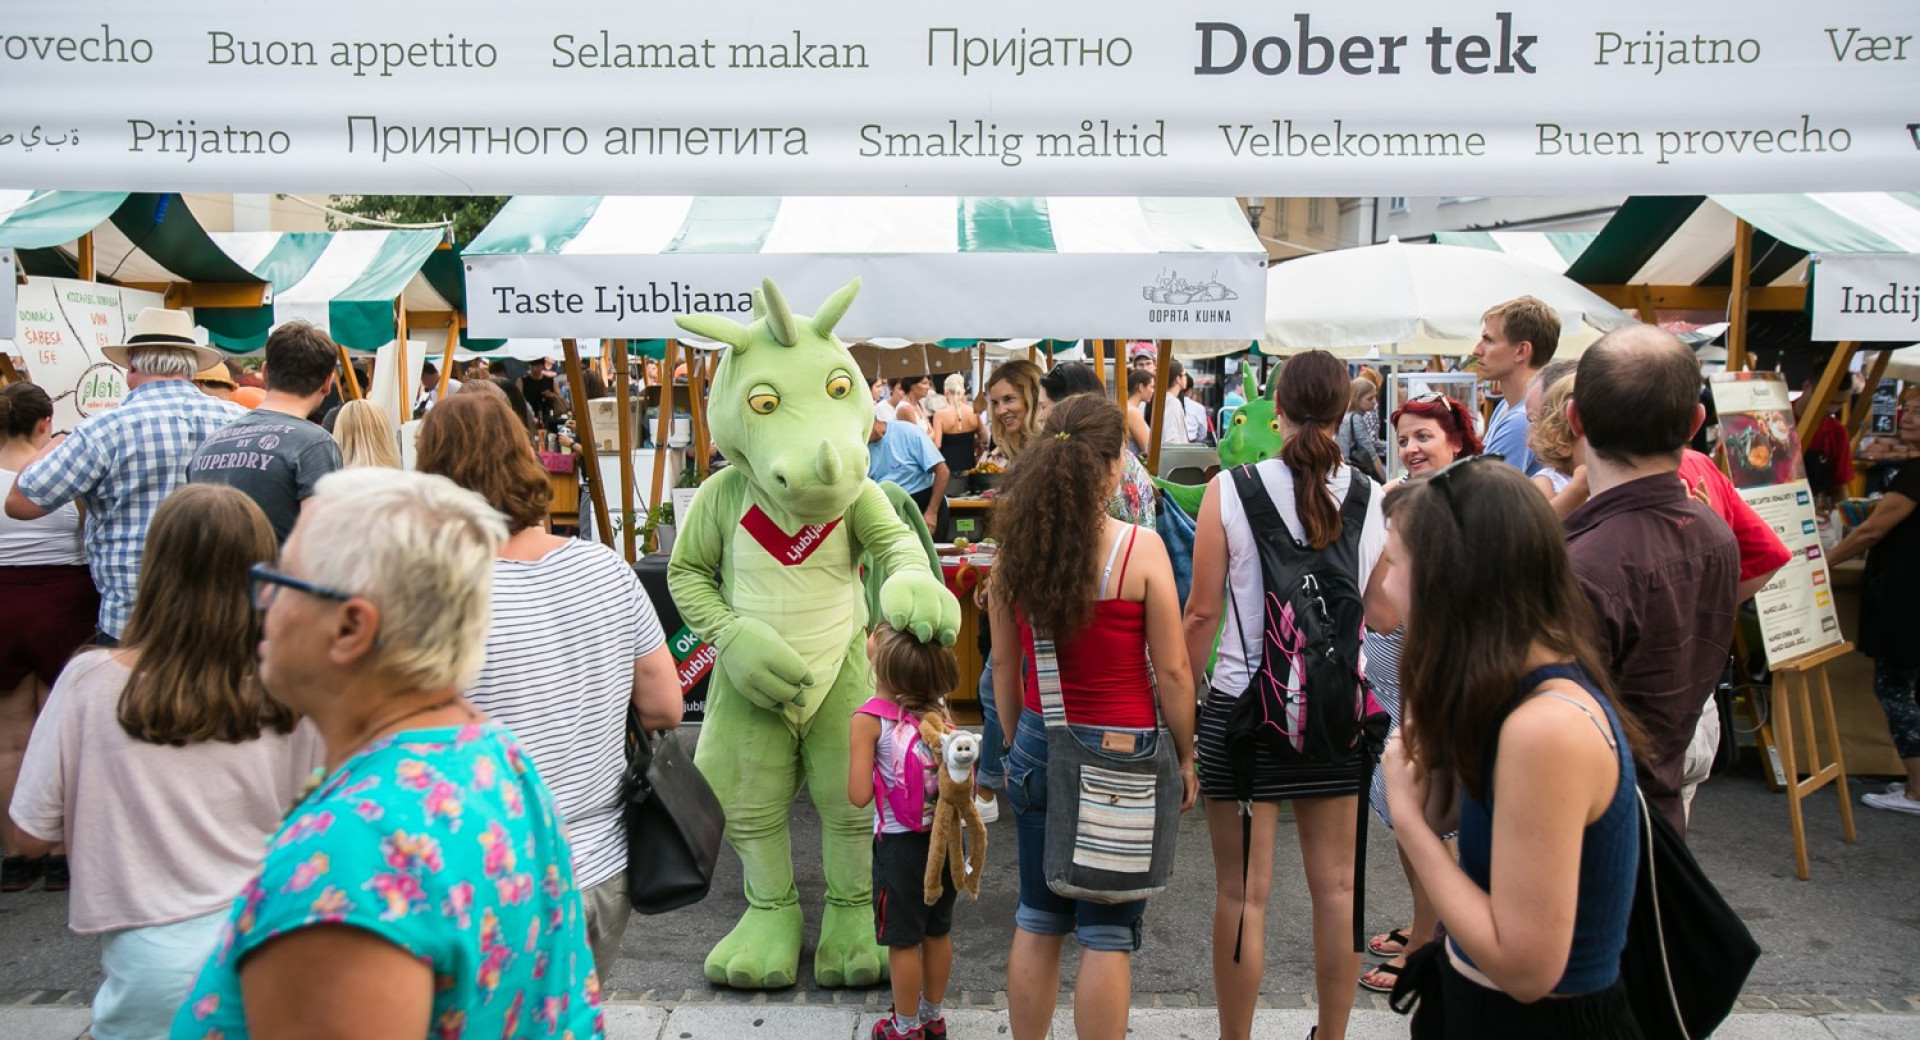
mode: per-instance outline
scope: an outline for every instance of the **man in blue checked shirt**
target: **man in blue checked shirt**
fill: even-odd
[[[883,420],[876,417],[869,435],[869,477],[877,482],[892,482],[905,491],[921,509],[930,534],[937,541],[944,541],[950,536],[948,508],[945,497],[951,474],[941,453],[915,424],[895,419]]]
[[[6,515],[18,520],[34,520],[77,498],[87,512],[85,546],[92,576],[102,595],[98,624],[103,643],[116,643],[130,617],[148,526],[162,499],[187,480],[188,465],[203,440],[245,412],[240,407],[205,395],[191,382],[194,375],[222,361],[221,353],[198,342],[190,317],[181,312],[151,307],[135,317],[126,343],[101,348],[109,360],[127,369],[129,391],[119,406],[79,426],[70,436],[54,440],[23,468],[5,499]]]

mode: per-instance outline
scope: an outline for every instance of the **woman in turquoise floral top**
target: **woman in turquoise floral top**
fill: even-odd
[[[314,720],[327,745],[326,776],[272,837],[262,871],[242,892],[209,962],[173,1024],[173,1040],[238,1040],[251,1035],[354,1038],[556,1037],[582,1040],[603,1035],[596,978],[564,833],[547,789],[511,734],[486,719],[457,693],[478,672],[488,625],[491,561],[507,534],[503,520],[479,497],[437,476],[363,468],[326,477],[284,548],[281,570],[255,567],[253,596],[264,620],[260,678],[275,697]]]

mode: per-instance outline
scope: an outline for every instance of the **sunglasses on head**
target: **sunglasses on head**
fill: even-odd
[[[1452,477],[1458,471],[1484,461],[1504,462],[1504,456],[1497,453],[1484,453],[1456,461],[1426,477],[1425,482],[1435,487],[1446,501],[1449,510],[1457,524],[1464,526],[1464,521],[1460,513],[1451,488]]]

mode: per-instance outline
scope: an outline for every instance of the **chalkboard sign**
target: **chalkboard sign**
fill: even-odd
[[[1873,393],[1867,433],[1872,434],[1892,435],[1896,433],[1896,425],[1898,406],[1898,380],[1882,380]]]

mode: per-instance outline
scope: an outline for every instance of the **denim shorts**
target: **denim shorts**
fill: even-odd
[[[1048,789],[1046,730],[1040,714],[1029,710],[1022,713],[1013,747],[1007,751],[1007,795],[1016,826],[1019,874],[1019,903],[1014,920],[1018,928],[1042,936],[1075,935],[1082,949],[1129,953],[1140,949],[1146,900],[1115,904],[1104,904],[1065,898],[1053,892],[1046,883],[1044,869]],[[1071,726],[1077,737],[1093,746],[1098,746],[1103,732],[1116,731],[1134,734],[1137,739],[1132,758],[1149,759],[1156,753],[1157,731]]]

